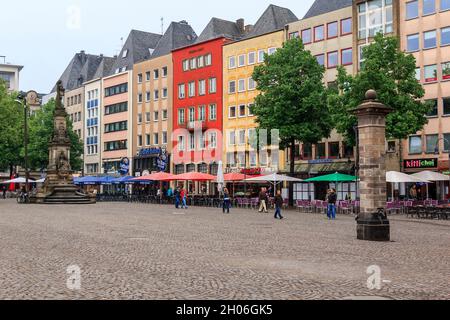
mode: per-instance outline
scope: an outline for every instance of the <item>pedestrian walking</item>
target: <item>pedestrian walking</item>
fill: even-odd
[[[231,201],[229,192],[227,188],[225,188],[223,192],[224,192],[223,210],[223,213],[230,213]],[[228,212],[225,212],[226,211]]]
[[[180,192],[180,188],[178,187],[177,187],[174,192],[175,200],[175,208],[178,209],[179,209],[180,205],[181,196]]]
[[[327,199],[328,204],[327,215],[329,220],[335,220],[336,218],[336,209],[337,195],[335,190],[333,189],[331,189],[328,194]]]
[[[265,188],[261,188],[261,193],[260,191],[259,196],[260,206],[259,211],[261,214],[264,210],[265,213],[268,213],[267,207],[268,199],[267,195],[266,190]]]
[[[3,185],[2,187],[3,199],[6,199],[6,195],[7,189],[6,185]]]
[[[275,201],[274,199],[275,205],[275,214],[274,218],[277,219],[279,218],[281,220],[285,218],[281,215],[281,210],[283,206],[284,202],[284,200],[282,196],[281,195],[281,191],[277,191],[277,195],[275,197]]]
[[[187,193],[186,189],[182,188],[181,193],[180,191],[181,203],[181,208],[184,209],[188,209],[187,204]]]

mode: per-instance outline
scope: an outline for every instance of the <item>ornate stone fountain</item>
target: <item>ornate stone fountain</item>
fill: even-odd
[[[60,80],[57,82],[57,89],[56,104],[54,114],[54,131],[49,146],[49,164],[47,170],[47,176],[43,188],[39,189],[37,194],[31,198],[31,202],[41,204],[92,204],[96,203],[95,195],[82,193],[78,191],[78,187],[74,184],[70,162],[70,154],[71,142],[67,130],[67,126],[66,122],[67,114],[64,108],[62,101],[65,91]]]

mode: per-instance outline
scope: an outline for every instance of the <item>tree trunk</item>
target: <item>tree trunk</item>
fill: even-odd
[[[290,150],[290,176],[294,177],[295,173],[295,140],[293,140],[291,141]],[[291,182],[289,184],[289,206],[292,207],[294,206],[294,198],[293,200],[294,194],[294,184],[295,183]]]
[[[403,148],[402,141],[401,139],[397,140],[399,141],[399,166],[400,170],[398,171],[403,172]]]

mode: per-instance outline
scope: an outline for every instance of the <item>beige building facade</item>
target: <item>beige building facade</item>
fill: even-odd
[[[23,68],[23,66],[8,64],[1,64],[0,62],[0,80],[3,80],[6,84],[7,89],[10,91],[19,91],[19,82],[20,78],[19,76],[20,72]]]
[[[65,93],[65,105],[66,111],[70,120],[72,121],[73,125],[73,130],[83,142],[84,138],[84,87],[82,86],[78,88]]]
[[[101,168],[101,158],[102,146],[100,136],[101,138],[101,116],[102,108],[101,110],[102,102],[102,82],[100,78],[84,83],[84,95],[85,99],[84,114],[84,123],[85,127],[84,134],[84,171],[85,175],[92,175],[102,173]]]

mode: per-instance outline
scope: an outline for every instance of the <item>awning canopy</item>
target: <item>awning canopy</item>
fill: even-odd
[[[216,177],[212,175],[201,173],[193,172],[189,172],[191,173],[188,173],[177,175],[172,176],[171,181],[212,181],[216,179]]]
[[[18,178],[2,182],[0,183],[4,184],[8,184],[13,183],[22,184],[26,183],[26,178],[20,177]],[[29,179],[28,183],[31,184],[29,183],[34,183],[36,182],[32,179]]]
[[[174,176],[168,173],[163,172],[159,172],[157,173],[151,174],[149,175],[136,178],[132,179],[133,182],[139,182],[158,181],[170,181],[172,180]]]
[[[450,181],[450,177],[447,175],[445,175],[440,173],[429,171],[421,171],[423,172],[416,173],[411,175],[411,176],[424,180],[436,182],[441,181]]]
[[[303,182],[303,180],[283,175],[275,174],[276,173],[273,174],[251,178],[244,180],[247,182],[273,182],[277,183],[282,182]]]
[[[355,182],[357,179],[357,177],[349,175],[341,174],[336,172],[336,173],[328,175],[316,177],[309,179],[305,180],[305,182]]]
[[[114,178],[116,179],[112,180],[112,184],[123,184],[132,183],[132,181],[133,177],[131,176],[122,176],[124,177]]]

